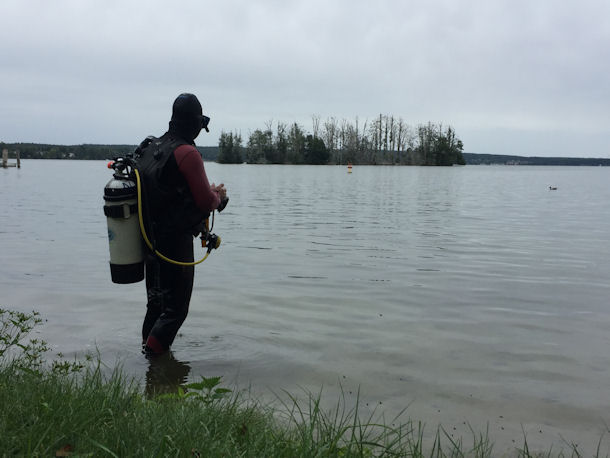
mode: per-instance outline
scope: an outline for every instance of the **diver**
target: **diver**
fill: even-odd
[[[147,254],[145,265],[147,300],[147,309],[142,328],[142,344],[144,352],[149,355],[162,354],[170,348],[180,328],[187,316],[193,285],[194,265],[177,265],[166,261],[155,255],[154,251],[160,252],[169,258],[185,263],[193,262],[193,237],[203,230],[202,225],[214,210],[221,210],[228,200],[224,184],[209,184],[201,154],[196,148],[194,141],[203,128],[209,133],[208,124],[211,119],[203,114],[201,104],[194,94],[183,93],[175,99],[168,131],[159,138],[149,137],[141,144],[136,153],[142,184],[144,225],[154,244],[154,249]]]

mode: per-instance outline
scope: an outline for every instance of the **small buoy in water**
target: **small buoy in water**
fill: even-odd
[[[352,164],[350,163],[349,162],[347,166],[348,170],[348,173],[352,173]]]
[[[557,187],[555,186],[549,186],[549,190],[557,190]]]

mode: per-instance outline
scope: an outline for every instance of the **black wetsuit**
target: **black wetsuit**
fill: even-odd
[[[148,343],[150,348],[157,351],[151,337],[159,343],[163,349],[168,349],[172,344],[188,313],[194,278],[194,266],[181,266],[172,264],[162,260],[155,255],[149,254],[145,263],[147,298],[147,312],[144,319],[142,330],[143,343]],[[158,242],[157,249],[168,258],[188,262],[193,262],[193,238],[191,233],[176,233],[163,238]]]
[[[170,131],[145,148],[140,159],[144,198],[145,227],[154,240],[154,249],[170,259],[183,262],[194,262],[193,243],[194,227],[205,219],[209,213],[217,207],[220,201],[216,192],[211,191],[203,166],[202,158],[191,141],[183,140],[187,136],[175,129],[170,122]],[[161,259],[151,252],[147,257],[145,266],[147,297],[147,309],[142,328],[142,340],[145,351],[157,354],[169,349],[188,314],[194,276],[194,266],[184,266],[173,264]],[[193,197],[193,190],[198,197]]]

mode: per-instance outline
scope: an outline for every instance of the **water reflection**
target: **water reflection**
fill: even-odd
[[[145,391],[147,397],[152,397],[160,394],[177,392],[179,386],[186,383],[191,367],[188,363],[176,359],[171,351],[169,351],[161,355],[155,356],[146,356],[149,364],[146,374],[146,382]]]

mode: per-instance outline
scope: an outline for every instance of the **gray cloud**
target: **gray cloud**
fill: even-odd
[[[610,78],[610,4],[604,0],[563,1],[411,1],[313,0],[241,2],[181,1],[54,1],[4,0],[0,6],[3,25],[0,29],[0,140],[60,143],[136,143],[145,135],[162,133],[167,124],[171,103],[177,94],[186,91],[197,93],[212,118],[212,134],[197,140],[202,144],[215,144],[221,130],[240,130],[245,134],[271,120],[302,123],[309,130],[311,115],[364,120],[382,113],[398,115],[413,125],[430,121],[454,125],[469,152],[534,155],[572,155],[610,157]]]

